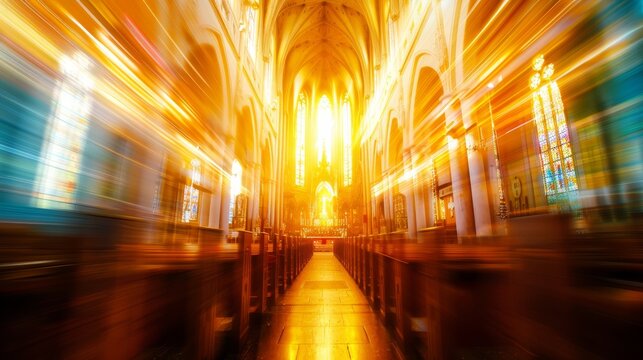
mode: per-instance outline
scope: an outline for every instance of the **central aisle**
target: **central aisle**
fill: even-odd
[[[390,339],[384,327],[351,277],[332,253],[314,253],[313,257],[288,290],[273,309],[271,319],[263,323],[258,348],[258,359],[396,359]]]

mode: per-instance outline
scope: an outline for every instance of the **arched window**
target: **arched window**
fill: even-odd
[[[331,150],[332,132],[334,120],[333,119],[330,101],[326,95],[323,95],[319,102],[317,113],[318,136],[317,140],[318,156],[318,161],[320,164],[325,155],[326,161],[331,162]]]
[[[295,184],[298,186],[303,186],[305,177],[305,132],[306,106],[306,99],[303,93],[299,95],[299,98],[297,104],[296,133],[296,159]]]
[[[569,134],[562,98],[556,81],[552,80],[554,69],[553,63],[544,67],[545,59],[541,54],[533,61],[533,69],[536,73],[530,78],[530,86],[532,90],[532,96],[534,119],[537,129],[541,163],[545,192],[549,204],[557,202],[562,194],[578,189],[578,187]]]
[[[248,6],[246,11],[247,31],[247,46],[248,52],[251,58],[254,62],[256,58],[256,54],[257,30],[257,11],[253,4]]]
[[[241,165],[237,159],[235,159],[232,164],[232,167],[230,183],[230,195],[229,218],[229,224],[233,223],[234,212],[236,203],[238,197],[241,193],[242,175],[243,169]]]
[[[351,109],[350,102],[347,95],[345,96],[343,101],[342,108],[343,136],[343,143],[344,177],[343,182],[344,186],[349,186],[352,182],[352,128]]]

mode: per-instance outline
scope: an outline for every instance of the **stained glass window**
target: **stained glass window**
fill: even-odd
[[[343,136],[344,144],[344,186],[349,186],[352,182],[352,128],[351,113],[350,102],[346,96],[342,105]]]
[[[198,216],[199,194],[197,187],[200,183],[201,177],[201,168],[200,163],[197,159],[191,160],[190,183],[185,185],[183,198],[182,219],[183,222],[188,222],[197,220]]]
[[[231,228],[236,229],[242,229],[246,227],[247,197],[245,194],[240,194],[236,196],[234,203],[234,207],[233,218],[231,224]]]
[[[241,194],[242,174],[243,169],[239,161],[235,159],[232,164],[231,178],[230,181],[231,184],[230,191],[229,220],[229,224],[232,224],[234,215],[235,205],[239,194]]]
[[[406,199],[404,195],[397,193],[394,198],[394,206],[395,226],[396,230],[406,230],[408,227],[407,221],[406,206]]]
[[[541,54],[533,61],[533,69],[536,73],[530,78],[530,85],[532,92],[533,113],[537,131],[545,193],[549,203],[555,203],[559,195],[578,188],[567,122],[564,111],[563,101],[556,81],[552,79],[554,68],[553,64],[544,65],[544,58]]]
[[[56,89],[53,110],[47,131],[46,140],[41,157],[43,159],[38,170],[38,180],[36,184],[36,205],[40,207],[59,208],[70,208],[75,196],[84,146],[89,125],[89,116],[91,108],[91,92],[93,81],[90,72],[90,59],[82,53],[78,53],[72,57],[64,56],[61,61],[62,79]]]
[[[297,105],[296,132],[296,165],[295,184],[298,186],[304,186],[305,170],[305,132],[306,106],[306,99],[304,94],[300,94]]]

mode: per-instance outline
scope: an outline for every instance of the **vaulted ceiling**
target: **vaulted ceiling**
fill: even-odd
[[[361,98],[370,88],[373,60],[377,58],[379,33],[375,0],[278,0],[268,2],[266,12],[266,45],[274,37],[278,81],[281,83],[284,96],[289,97],[297,93],[303,86],[315,90],[319,93],[330,92],[334,89],[348,92],[353,98]]]

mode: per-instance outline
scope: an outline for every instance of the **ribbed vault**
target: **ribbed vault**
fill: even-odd
[[[376,13],[373,1],[361,0],[342,1],[334,0],[295,0],[268,2],[266,11],[267,34],[264,44],[269,44],[272,38],[275,42],[275,58],[278,64],[277,73],[282,92],[286,100],[285,106],[292,106],[292,97],[304,87],[319,93],[337,91],[347,91],[352,99],[360,99],[370,88],[373,53],[377,53],[377,45],[372,41],[378,37]]]

